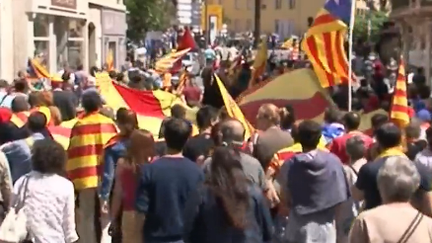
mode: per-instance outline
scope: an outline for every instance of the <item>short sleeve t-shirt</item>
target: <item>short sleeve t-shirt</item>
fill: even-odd
[[[195,162],[197,161],[197,160],[200,156],[204,156],[206,159],[209,155],[210,157],[210,152],[214,146],[214,143],[209,134],[199,134],[189,139],[184,148],[183,149],[183,156]]]
[[[138,181],[135,205],[135,210],[147,216],[143,231],[145,242],[162,242],[163,239],[170,239],[166,241],[178,241],[182,239],[184,222],[184,217],[183,213],[185,205],[190,193],[196,190],[204,180],[204,173],[195,163],[184,157],[174,157],[164,156],[141,168],[141,175]]]
[[[375,161],[371,163],[368,163],[361,167],[358,176],[355,186],[364,193],[365,203],[365,209],[371,209],[383,204],[379,192],[377,182],[377,178],[379,169],[383,166],[385,162],[389,157],[382,157],[384,158],[379,158]],[[420,184],[418,190],[428,191],[432,191],[432,175],[428,173],[427,168],[423,165],[418,163],[414,163],[420,175]]]

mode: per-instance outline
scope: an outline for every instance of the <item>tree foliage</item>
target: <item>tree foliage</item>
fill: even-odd
[[[127,35],[130,40],[134,42],[140,42],[144,38],[147,31],[153,31],[163,30],[170,26],[171,18],[173,16],[175,16],[175,10],[174,1],[158,0],[126,0],[125,2],[127,9],[129,13],[127,18],[128,28]]]
[[[386,13],[382,11],[373,11],[369,14],[358,16],[356,16],[355,21],[353,33],[354,37],[356,40],[360,39],[364,40],[368,40],[372,42],[376,42],[378,40],[380,29],[381,29],[384,22],[388,20],[388,17]],[[370,21],[370,25],[371,29],[370,33],[370,37],[368,39],[368,31],[369,19]]]

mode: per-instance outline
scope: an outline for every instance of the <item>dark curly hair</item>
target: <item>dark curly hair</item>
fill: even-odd
[[[34,143],[32,150],[32,166],[34,170],[43,174],[55,174],[64,175],[65,167],[67,156],[65,151],[61,144],[51,139],[44,139],[38,140]]]

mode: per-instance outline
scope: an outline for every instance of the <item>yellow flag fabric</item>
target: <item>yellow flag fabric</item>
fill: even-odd
[[[229,116],[238,120],[242,123],[245,128],[245,139],[249,139],[254,132],[254,129],[246,119],[238,105],[228,92],[226,88],[220,79],[216,74],[215,78],[222,97],[224,102],[225,107]]]

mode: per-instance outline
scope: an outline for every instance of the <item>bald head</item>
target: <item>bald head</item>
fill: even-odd
[[[244,137],[245,129],[242,123],[239,121],[235,119],[229,119],[222,122],[220,130],[222,134],[222,140],[225,142],[229,143],[238,142],[242,142],[244,141]]]
[[[16,113],[20,112],[27,111],[30,109],[30,106],[28,102],[27,103],[27,98],[23,96],[17,96],[12,100],[11,107],[12,112]]]

